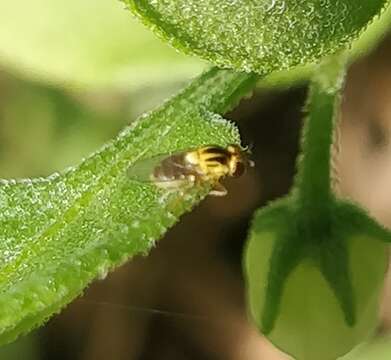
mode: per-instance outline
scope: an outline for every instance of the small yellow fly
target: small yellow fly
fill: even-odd
[[[226,177],[238,177],[244,174],[248,167],[253,167],[255,163],[247,158],[248,151],[236,145],[230,145],[225,148],[217,145],[208,145],[193,150],[180,152],[169,155],[163,155],[149,160],[145,160],[129,168],[128,175],[132,179],[144,181],[146,180],[155,183],[158,187],[175,190],[187,185],[192,185],[196,183],[208,182],[212,184],[212,189],[209,194],[215,196],[223,196],[227,194],[227,190],[219,181]]]

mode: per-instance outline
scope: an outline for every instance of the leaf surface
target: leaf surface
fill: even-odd
[[[256,80],[253,75],[235,73],[223,70],[212,69],[195,80],[183,91],[156,110],[141,117],[121,132],[116,139],[75,167],[47,178],[21,181],[5,180],[0,185],[0,318],[0,343],[12,341],[18,335],[38,325],[74,298],[95,278],[104,276],[111,269],[135,255],[147,253],[164,232],[178,220],[179,216],[193,207],[208,193],[208,184],[202,184],[183,192],[166,192],[153,185],[130,180],[126,171],[135,163],[162,153],[170,153],[209,144],[225,145],[239,142],[238,130],[215,113],[224,113],[254,86]]]
[[[378,0],[355,2],[348,0],[309,0],[305,1],[289,0],[161,0],[123,0],[146,24],[175,47],[188,53],[194,54],[211,61],[220,66],[246,71],[253,71],[266,75],[274,71],[286,69],[299,65],[313,63],[323,57],[349,45],[382,9],[388,1]]]

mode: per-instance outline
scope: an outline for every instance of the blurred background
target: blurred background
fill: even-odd
[[[252,144],[256,168],[242,178],[226,182],[230,193],[224,198],[208,198],[167,233],[148,257],[135,259],[88,288],[83,296],[76,300],[43,327],[11,344],[0,349],[0,359],[51,360],[98,360],[102,359],[131,360],[279,360],[288,359],[263,338],[248,321],[245,306],[241,256],[252,211],[289,191],[294,173],[303,108],[307,91],[305,82],[299,82],[289,89],[260,85],[252,98],[245,100],[226,117],[238,123],[245,144]],[[144,111],[152,109],[208,66],[199,60],[179,54],[158,40],[138,23],[117,0],[83,1],[36,0],[4,1],[0,1],[0,178],[45,176],[80,162],[82,158],[96,150]],[[391,38],[387,37],[369,56],[358,61],[350,70],[345,93],[339,132],[339,150],[335,158],[339,181],[336,189],[340,196],[350,197],[364,206],[382,223],[391,228]],[[388,277],[382,308],[382,316],[376,336],[344,359],[380,360],[391,359],[391,340],[387,335],[391,329],[391,277]]]

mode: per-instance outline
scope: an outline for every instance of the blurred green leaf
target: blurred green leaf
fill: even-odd
[[[211,143],[225,145],[239,142],[239,136],[236,128],[214,113],[224,113],[237,103],[256,84],[255,76],[213,69],[192,82],[187,88],[155,111],[141,117],[120,133],[118,137],[79,165],[61,174],[56,174],[48,178],[19,181],[2,181],[0,188],[0,256],[2,260],[0,267],[0,343],[5,343],[45,321],[50,315],[58,311],[82,291],[94,278],[103,276],[111,269],[137,254],[148,252],[158,238],[177,221],[179,216],[196,204],[208,193],[208,184],[200,184],[182,194],[181,192],[166,192],[151,184],[132,181],[126,175],[127,169],[134,163],[160,154],[169,153]]]
[[[143,21],[163,38],[179,49],[209,60],[220,66],[247,71],[254,71],[264,75],[276,71],[290,68],[294,66],[316,62],[322,57],[350,44],[376,15],[380,13],[388,0],[374,0],[357,3],[349,0],[309,0],[305,1],[289,0],[264,0],[254,1],[242,0],[236,1],[224,0],[220,1],[208,0],[167,0],[163,1],[133,0],[123,0]]]
[[[9,360],[17,360],[21,359],[26,360],[38,360],[42,359],[42,355],[40,351],[40,343],[37,334],[31,334],[28,336],[23,337],[19,339],[19,340],[5,346],[0,347],[0,359]]]
[[[97,149],[105,142],[112,138],[128,123],[130,118],[137,118],[129,115],[129,107],[133,108],[127,96],[104,93],[80,93],[68,92],[63,89],[54,87],[47,87],[41,84],[24,81],[9,75],[1,74],[0,79],[0,177],[6,178],[19,177],[44,176],[79,162],[84,157]],[[142,99],[138,99],[138,105],[142,103]]]
[[[203,66],[200,61],[179,54],[157,39],[126,12],[119,1],[111,0],[71,0],[67,1],[55,0],[22,0],[18,1],[4,0],[0,2],[0,62],[2,66],[34,79],[69,87],[94,87],[112,86],[130,89],[149,83],[153,84],[187,78],[198,73]]]
[[[342,360],[389,360],[391,357],[391,339],[388,335],[383,338],[379,338],[370,342],[359,347],[349,354],[340,359]]]

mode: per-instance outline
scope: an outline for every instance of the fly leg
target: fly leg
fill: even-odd
[[[224,196],[228,194],[227,190],[221,183],[217,182],[216,182],[213,187],[209,193],[209,195],[214,196]]]

